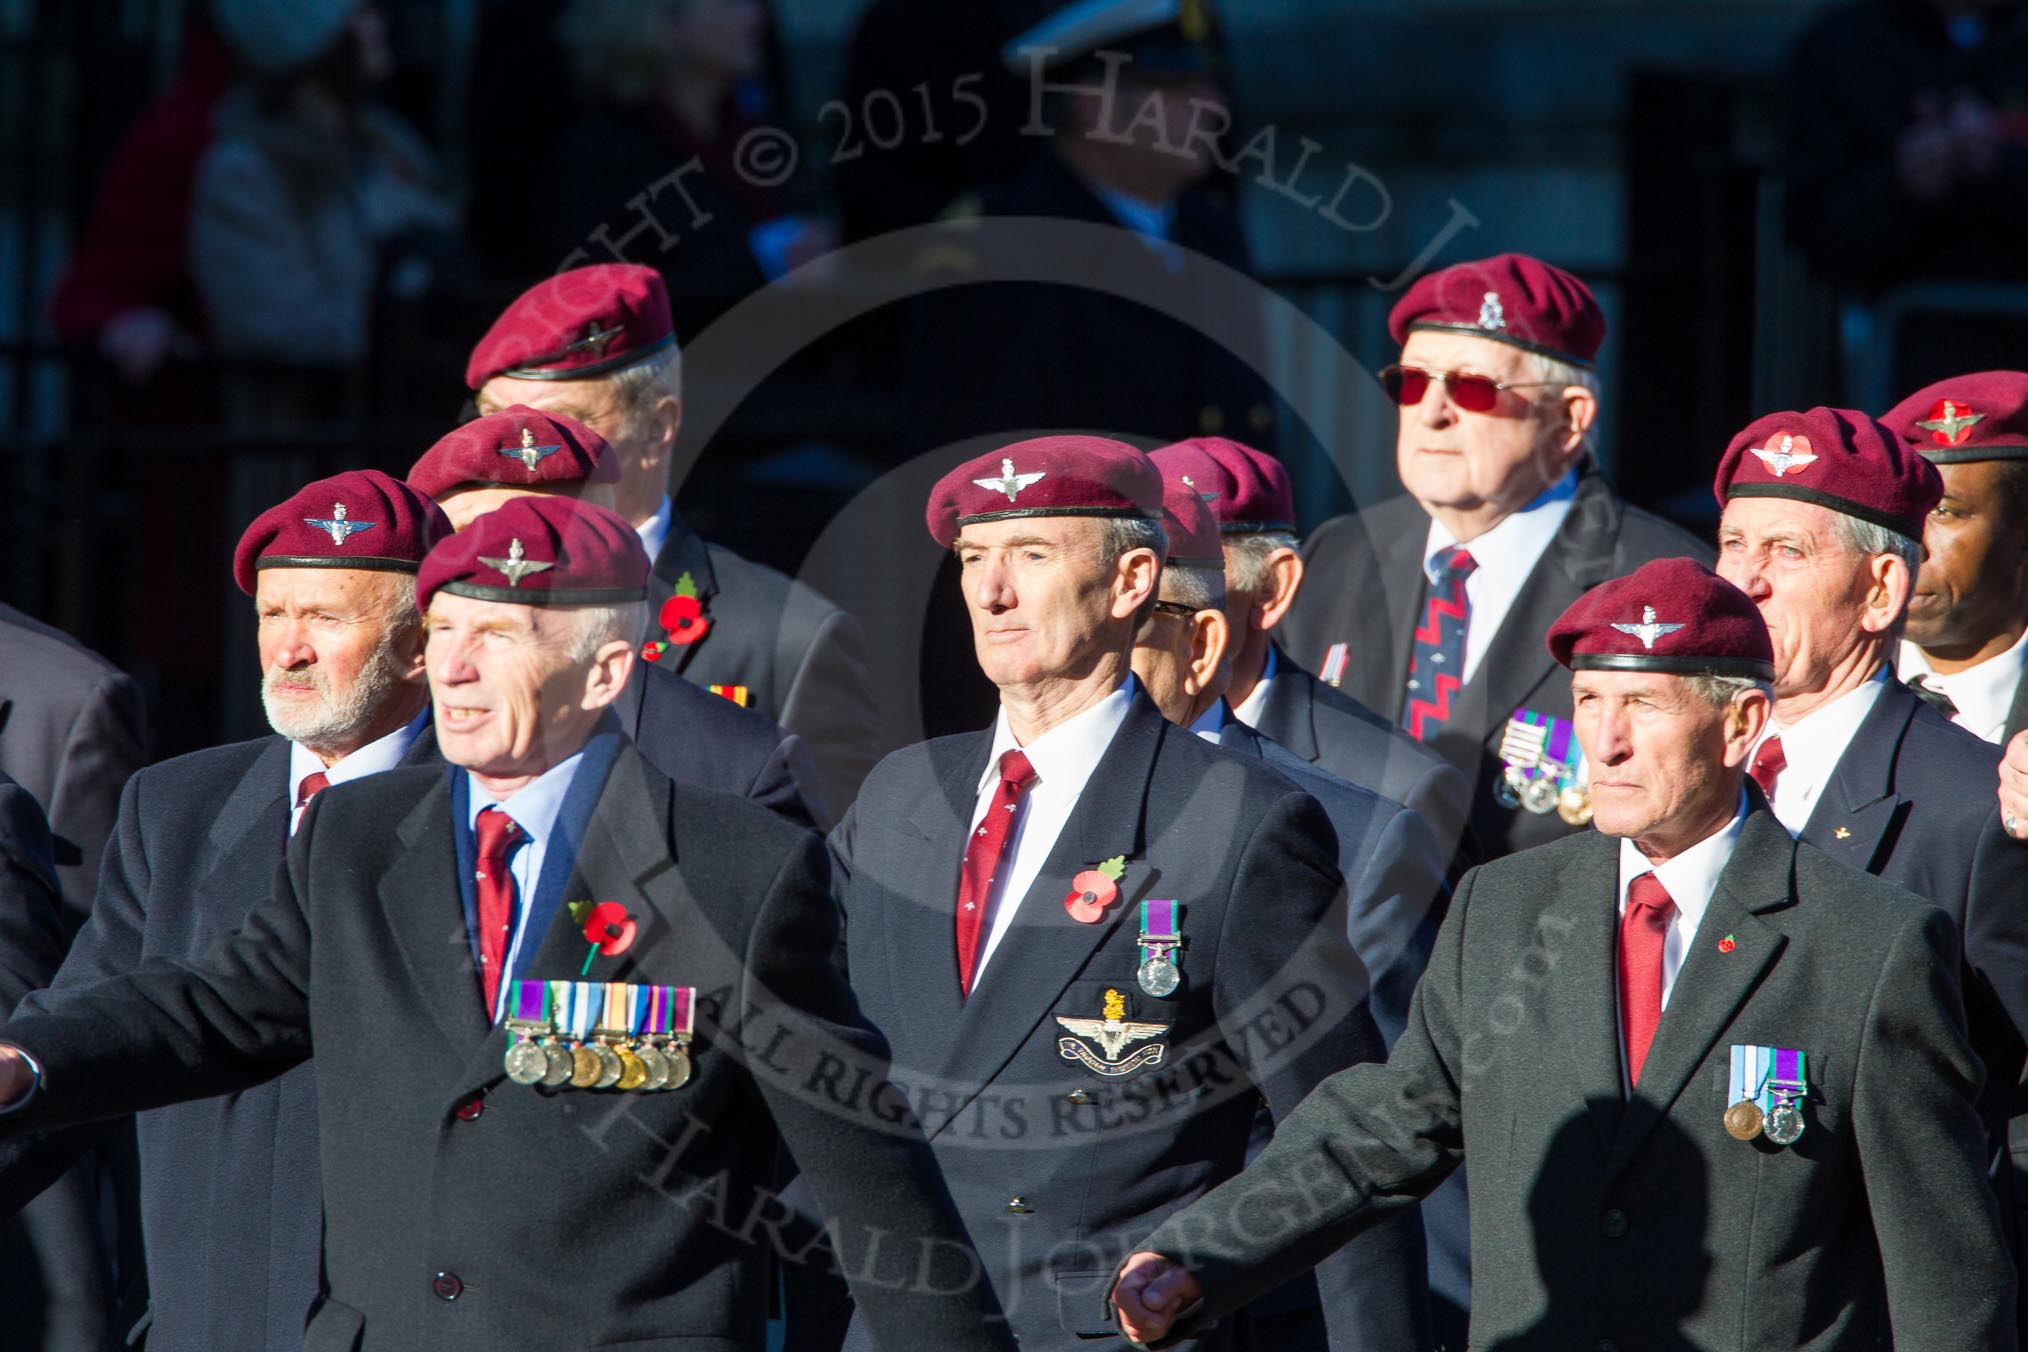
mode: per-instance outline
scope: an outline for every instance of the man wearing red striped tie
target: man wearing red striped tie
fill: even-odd
[[[177,757],[140,771],[126,787],[90,919],[54,979],[57,993],[129,971],[150,956],[196,957],[218,936],[231,932],[262,897],[308,802],[327,786],[439,759],[422,672],[422,628],[415,601],[415,574],[431,545],[450,534],[449,520],[425,495],[378,471],[352,471],[311,483],[252,522],[237,548],[234,576],[256,607],[262,702],[274,735]],[[176,1352],[275,1352],[296,1346],[319,1280],[322,1215],[316,1172],[317,1112],[310,1070],[301,1068],[235,1095],[140,1113],[142,1227],[150,1289],[148,1346]],[[0,1145],[0,1213],[46,1182],[49,1168],[89,1146],[90,1134],[73,1132]]]
[[[1474,1346],[1532,1352],[1629,1348],[1699,1349],[1901,1347],[1976,1352],[2015,1347],[2014,1279],[1975,1104],[1982,1072],[1961,1011],[1957,930],[1942,912],[1791,837],[1744,773],[1769,716],[1775,649],[1751,599],[1694,561],[1671,558],[1594,588],[1549,629],[1549,651],[1570,673],[1577,734],[1592,766],[1593,830],[1490,863],[1465,876],[1390,1061],[1335,1075],[1303,1102],[1247,1170],[1159,1228],[1127,1263],[1112,1293],[1124,1333],[1146,1344],[1191,1334],[1418,1197],[1467,1158],[1473,1171]]]

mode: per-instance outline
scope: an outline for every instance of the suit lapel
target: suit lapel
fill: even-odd
[[[931,1127],[932,1136],[957,1117],[1023,1045],[1039,1022],[1050,1015],[1068,984],[1135,909],[1157,876],[1144,859],[1143,811],[1155,758],[1168,726],[1144,695],[1136,695],[1123,723],[1092,774],[1044,864],[964,1005],[948,1047],[943,1076],[965,1086],[950,1118]],[[1127,856],[1116,900],[1096,924],[1073,920],[1062,903],[1073,876],[1107,857]]]
[[[1771,812],[1756,809],[1749,814],[1732,857],[1720,876],[1709,905],[1689,946],[1636,1087],[1622,1118],[1606,1173],[1608,1186],[1657,1123],[1667,1115],[1713,1046],[1780,955],[1787,938],[1759,914],[1791,903],[1795,847]],[[1728,935],[1734,940],[1730,950],[1721,952],[1717,943]]]
[[[1543,911],[1537,927],[1541,941],[1553,951],[1568,951],[1572,979],[1551,981],[1544,988],[1545,1046],[1557,1049],[1555,1058],[1564,1065],[1573,1097],[1584,1105],[1604,1148],[1610,1147],[1621,1116],[1621,1059],[1616,1008],[1616,918],[1617,841],[1594,832],[1586,836],[1585,845],[1547,891],[1555,898]]]
[[[444,774],[395,828],[402,851],[376,888],[390,936],[408,968],[422,1004],[430,1011],[438,1030],[454,1054],[453,1064],[463,1061],[491,1024],[484,1010],[461,901],[451,809],[449,774]]]
[[[285,738],[273,736],[215,814],[206,840],[211,864],[200,885],[202,895],[245,898],[249,904],[268,894],[274,873],[287,847],[290,806],[287,800],[290,745]],[[194,929],[199,938],[230,932],[245,914],[244,908],[233,915],[231,924],[219,924],[215,907],[195,906]]]
[[[1391,722],[1400,726],[1406,706],[1406,683],[1413,656],[1415,631],[1421,623],[1428,583],[1423,568],[1423,549],[1427,539],[1427,521],[1418,509],[1413,515],[1423,528],[1394,531],[1377,556],[1377,565],[1383,588],[1384,606],[1370,609],[1368,650],[1387,653],[1386,683],[1382,688],[1359,691],[1356,696],[1370,708],[1385,711]],[[1354,652],[1350,661],[1349,671],[1374,670],[1377,664],[1365,662]]]
[[[1892,788],[1895,762],[1909,723],[1921,707],[1920,699],[1891,677],[1873,707],[1854,734],[1832,772],[1799,838],[1860,871],[1873,872],[1887,833],[1893,825],[1904,801]]]
[[[718,589],[705,542],[691,530],[672,504],[669,531],[652,571],[661,584],[656,593],[664,597],[672,595],[683,574],[689,573],[708,618],[710,603]],[[684,645],[672,645],[664,665],[677,674],[682,675],[696,654],[711,638],[708,630],[704,636]]]
[[[1262,734],[1314,764],[1321,754],[1315,728],[1314,709],[1316,680],[1276,648],[1276,673],[1263,706],[1259,729]]]
[[[928,777],[904,824],[924,841],[904,876],[897,877],[890,891],[900,902],[884,912],[884,936],[889,988],[900,996],[894,1003],[901,1017],[912,1023],[917,1045],[946,1047],[964,1009],[957,964],[954,910],[971,817],[992,740],[988,733],[939,744]]]
[[[2003,746],[2028,725],[2028,674],[2024,674],[2016,685],[2001,736]]]

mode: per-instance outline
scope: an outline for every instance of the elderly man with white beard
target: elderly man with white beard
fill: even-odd
[[[90,918],[52,984],[57,991],[125,973],[156,954],[191,959],[235,929],[266,892],[308,800],[328,785],[438,758],[422,664],[423,632],[415,601],[415,573],[432,544],[452,533],[448,518],[427,496],[378,471],[353,471],[313,483],[253,521],[235,553],[235,579],[255,601],[263,706],[275,735],[180,756],[139,772],[126,785]],[[142,1160],[142,1222],[151,1297],[147,1345],[156,1352],[277,1352],[298,1347],[309,1306],[318,1294],[322,1220],[316,1103],[308,1066],[242,1092],[144,1112],[137,1118]],[[45,1186],[96,1137],[88,1129],[32,1138],[0,1146],[0,1215]],[[22,1003],[22,1014],[42,1006],[39,993]]]

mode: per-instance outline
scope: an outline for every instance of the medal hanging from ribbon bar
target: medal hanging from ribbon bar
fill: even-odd
[[[643,1078],[638,1088],[644,1092],[658,1090],[667,1085],[668,1061],[657,1043],[654,1013],[661,1002],[660,987],[636,984],[630,986],[630,1013],[629,1026],[634,1052],[643,1066]]]
[[[1762,1050],[1772,1052],[1772,1067],[1767,1077],[1763,1105],[1765,1113],[1764,1133],[1769,1141],[1781,1146],[1791,1145],[1801,1137],[1805,1128],[1801,1110],[1802,1099],[1807,1090],[1806,1075],[1806,1053],[1795,1049],[1776,1048]]]
[[[646,1068],[637,1052],[634,1035],[637,986],[627,983],[611,983],[608,987],[606,1025],[611,1032],[612,1049],[620,1061],[622,1070],[614,1086],[623,1091],[633,1091],[642,1087],[646,1079]]]
[[[589,1089],[596,1083],[603,1066],[592,1047],[593,1003],[595,994],[602,989],[602,983],[579,981],[570,984],[566,1031],[572,1043],[573,1071],[569,1081],[572,1088]]]
[[[669,1028],[671,1043],[667,1054],[670,1070],[666,1088],[675,1089],[687,1083],[693,1071],[689,1048],[694,1032],[695,987],[665,987],[669,1004]]]
[[[1178,903],[1174,900],[1144,899],[1141,904],[1139,945],[1141,960],[1137,973],[1138,984],[1150,996],[1161,998],[1173,994],[1180,984],[1181,974],[1174,956],[1182,941],[1178,920]]]
[[[541,1044],[541,1038],[551,1031],[548,983],[541,981],[517,980],[514,984],[509,1007],[511,1014],[507,1024],[511,1039],[505,1054],[504,1070],[511,1081],[524,1086],[540,1083],[549,1070],[549,1061]]]

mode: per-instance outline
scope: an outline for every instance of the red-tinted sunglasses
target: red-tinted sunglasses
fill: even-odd
[[[1486,413],[1495,408],[1500,392],[1512,389],[1562,384],[1556,381],[1500,382],[1486,376],[1457,371],[1441,372],[1391,363],[1378,374],[1387,397],[1398,406],[1413,406],[1419,404],[1425,396],[1432,381],[1440,381],[1446,386],[1451,401],[1464,410],[1476,413]]]

